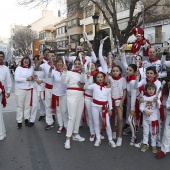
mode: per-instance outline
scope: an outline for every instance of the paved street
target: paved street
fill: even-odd
[[[52,129],[48,131],[44,130],[45,125],[45,121],[39,122],[36,119],[35,126],[31,128],[24,125],[21,130],[17,130],[17,125],[15,117],[16,115],[16,110],[15,97],[13,92],[8,100],[8,104],[4,111],[4,119],[7,132],[7,138],[0,142],[0,170],[69,170],[111,170],[109,169],[122,170],[169,170],[170,154],[162,160],[158,160],[152,152],[150,147],[144,154],[137,149],[129,145],[130,137],[128,136],[123,136],[123,146],[115,149],[110,148],[108,144],[106,139],[102,141],[101,147],[94,147],[92,142],[88,141],[89,135],[89,131],[87,127],[83,127],[79,130],[81,135],[86,138],[85,142],[81,143],[73,141],[71,143],[72,147],[69,151],[64,149],[65,136],[65,132],[61,134],[56,133],[57,129],[57,125]],[[141,134],[142,129],[138,132],[139,139],[141,139]],[[11,90],[14,92],[14,89]]]

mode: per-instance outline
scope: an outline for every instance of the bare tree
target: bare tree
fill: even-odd
[[[37,36],[35,32],[30,29],[26,28],[22,28],[24,29],[17,30],[15,33],[15,34],[12,38],[13,43],[15,44],[15,48],[17,48],[20,52],[22,55],[26,55],[28,51],[28,49],[29,51],[34,40]]]
[[[87,5],[88,5],[89,1],[94,3],[96,7],[98,7],[104,18],[107,22],[111,29],[112,33],[114,37],[116,36],[120,43],[120,45],[127,42],[128,38],[132,35],[132,31],[131,31],[133,27],[139,27],[143,24],[142,17],[142,11],[141,7],[143,4],[144,8],[144,18],[146,22],[149,22],[165,18],[169,18],[170,14],[170,1],[168,0],[74,0],[73,2],[77,1],[80,5],[81,3],[81,9],[79,6],[76,11],[80,10]],[[118,10],[128,10],[129,12],[128,17],[128,21],[126,27],[122,29],[119,24],[118,17]],[[37,5],[42,3],[46,3],[48,4],[50,0],[21,0],[24,1],[29,1],[29,3],[37,2]],[[55,0],[57,1],[55,2],[59,1],[61,0]],[[109,19],[112,18],[112,20]],[[69,5],[68,8],[69,10]]]

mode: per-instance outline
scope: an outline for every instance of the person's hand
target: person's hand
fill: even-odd
[[[32,76],[31,76],[27,78],[27,81],[33,81],[34,80]]]
[[[10,93],[7,93],[6,97],[9,98],[10,97]]]
[[[89,41],[88,46],[90,50],[94,50],[92,49],[92,45]]]
[[[40,55],[39,59],[39,63],[42,63],[43,59],[43,55]]]
[[[146,110],[144,110],[144,114],[148,117],[153,113]]]
[[[133,117],[135,115],[135,111],[134,110],[130,110],[130,115]]]
[[[109,116],[113,115],[112,114],[112,110],[111,110],[108,112]]]
[[[170,107],[168,107],[167,110],[170,111]]]
[[[77,84],[80,88],[84,88],[84,83],[81,83],[80,80]]]
[[[54,67],[56,66],[52,65],[51,64],[50,71],[52,71],[52,69],[56,68]]]
[[[100,44],[104,44],[103,38],[101,41],[100,39]]]
[[[71,50],[71,44],[68,44],[67,48],[69,49],[67,50]]]
[[[146,44],[146,40],[143,40],[143,45]]]
[[[127,44],[123,44],[122,49],[121,47],[121,52],[125,52],[125,50],[127,46]]]
[[[81,65],[81,73],[83,73],[84,75],[85,71],[84,65]]]
[[[67,72],[67,66],[65,65],[63,65],[63,71],[66,72]]]
[[[139,103],[143,103],[144,101],[143,97],[142,96],[139,100]]]
[[[37,84],[42,84],[43,82],[43,80],[36,80]]]
[[[154,98],[153,101],[154,102],[156,102],[157,104],[158,98]]]

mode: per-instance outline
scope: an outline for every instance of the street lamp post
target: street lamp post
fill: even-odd
[[[93,23],[94,27],[95,25],[95,31],[94,36],[95,34],[94,41],[95,43],[96,41],[96,37],[97,27],[98,23],[99,15],[98,13],[94,13],[93,17],[92,15]],[[95,50],[93,51],[96,51],[96,46],[94,42],[94,44]]]

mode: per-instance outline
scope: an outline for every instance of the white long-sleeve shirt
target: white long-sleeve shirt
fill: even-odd
[[[138,95],[137,91],[138,92],[139,92],[135,87],[135,80],[131,80],[130,82],[127,82],[127,95],[130,97],[131,101],[131,110],[135,110],[136,98]]]
[[[161,104],[159,97],[158,100],[158,107],[154,101],[153,103],[153,101],[156,96],[157,95],[154,95],[150,97],[144,95],[143,97],[144,101],[144,102],[140,104],[140,110],[143,114],[143,119],[146,120],[153,121],[158,120],[159,113],[159,109]],[[144,112],[144,110],[146,110],[152,113],[150,116],[146,116],[146,114],[142,112]]]
[[[121,62],[122,64],[125,69],[126,71],[128,66],[126,59],[126,57],[125,53],[121,53]],[[140,67],[142,68],[139,68],[140,76],[141,74],[141,79],[147,78],[146,77],[146,69],[144,67]]]
[[[93,99],[94,99],[98,101],[104,102],[107,101],[109,106],[109,110],[112,110],[112,106],[111,93],[111,88],[104,87],[103,86],[101,91],[100,86],[95,83],[94,83],[90,85],[87,85],[87,89],[92,90],[93,90]],[[101,107],[103,106],[92,103],[92,106],[96,106]]]
[[[148,68],[146,67],[155,66],[158,73],[158,78],[162,78],[167,77],[167,75],[166,66],[162,64],[162,61],[160,60],[158,60],[154,62],[151,62],[146,60],[144,61],[143,62],[143,66],[146,70]]]
[[[39,91],[45,91],[45,85],[44,80],[45,82],[45,76],[44,71],[34,71],[34,76],[35,74],[37,76],[37,80],[43,80],[43,83],[39,84],[38,84],[35,80],[33,84],[34,90]]]
[[[33,69],[32,65],[30,68],[24,68],[19,66],[19,67],[16,68],[15,75],[15,89],[29,89],[33,88],[33,83],[29,81],[26,81],[26,79],[33,75]]]
[[[0,65],[0,80],[5,88],[6,92],[6,93],[10,93],[12,87],[12,83],[10,73],[8,67],[7,67],[4,65]]]
[[[45,76],[45,83],[52,85],[53,85],[53,79],[48,77],[50,67],[52,67],[46,62],[40,65],[40,66],[44,72]]]
[[[170,106],[170,91],[169,89],[169,94],[168,98],[166,102],[166,108],[169,108]],[[167,109],[167,114],[170,115],[170,111],[168,110]]]
[[[53,94],[57,96],[61,96],[66,95],[66,92],[67,88],[66,84],[61,84],[61,75],[62,73],[56,70],[52,70],[51,74],[49,74],[49,78],[50,76],[53,80],[53,84],[52,93]]]

